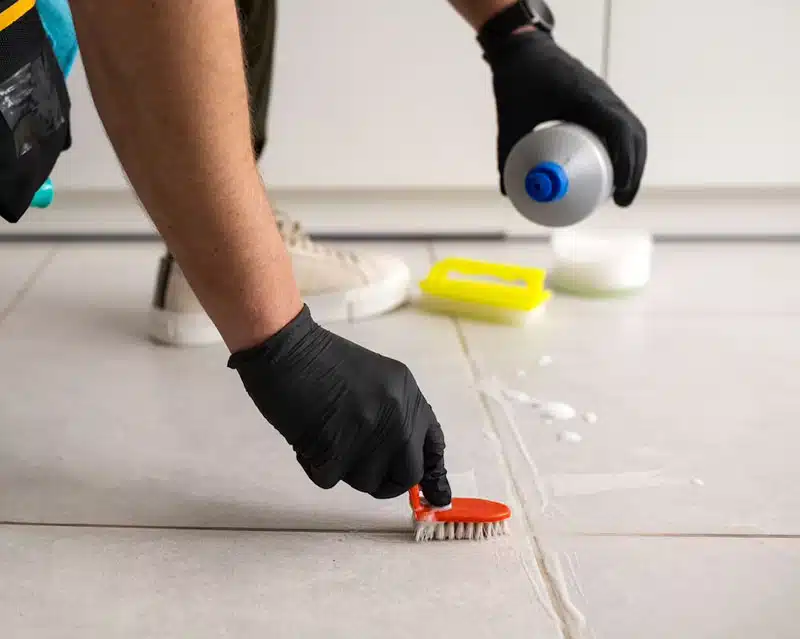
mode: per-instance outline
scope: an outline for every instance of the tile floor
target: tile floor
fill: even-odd
[[[155,245],[0,245],[0,636],[19,639],[282,637],[405,637],[414,632],[435,636],[595,639],[797,639],[800,629],[794,609],[800,597],[800,433],[793,422],[800,413],[800,289],[792,283],[800,269],[799,247],[791,244],[668,244],[657,247],[654,280],[641,295],[607,302],[556,297],[541,320],[523,330],[425,315],[412,306],[366,323],[331,325],[332,330],[409,363],[448,433],[448,463],[457,492],[507,500],[516,510],[511,537],[487,543],[413,544],[404,500],[377,503],[344,488],[321,492],[307,481],[282,442],[247,401],[234,374],[226,369],[223,347],[183,351],[156,347],[142,337],[159,248]],[[546,245],[513,242],[367,245],[403,255],[420,278],[437,256],[464,255],[547,266]],[[598,415],[598,422],[548,423],[527,407],[481,391],[492,378],[546,400],[562,401]],[[580,444],[559,440],[564,428],[582,435]],[[553,357],[551,366],[538,366],[542,355]]]

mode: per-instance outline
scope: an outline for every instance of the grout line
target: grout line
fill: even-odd
[[[0,309],[0,324],[6,320],[9,316],[18,306],[27,294],[33,287],[46,268],[51,264],[58,251],[58,247],[52,247],[28,277],[20,288],[5,307]]]
[[[500,449],[501,465],[508,481],[511,486],[514,500],[522,506],[523,519],[532,547],[536,570],[547,591],[548,603],[552,610],[546,612],[554,614],[560,626],[558,630],[563,639],[573,639],[569,636],[570,630],[570,625],[560,597],[548,573],[541,543],[535,532],[533,523],[527,510],[524,506],[525,502],[522,496],[522,492],[512,471],[510,461],[505,453],[498,426],[489,407],[487,400],[482,394],[478,393],[479,401],[482,406],[485,418],[488,422],[496,438]],[[455,318],[451,318],[454,327],[464,356],[467,362],[473,382],[478,383],[478,372],[469,354],[466,338],[459,321]],[[432,259],[436,259],[435,248],[432,244],[431,249]],[[536,584],[532,583],[533,590],[538,591]],[[523,565],[526,560],[522,559]]]
[[[118,530],[169,531],[199,531],[222,532],[240,532],[291,533],[314,534],[374,534],[398,536],[407,536],[412,541],[414,540],[413,533],[392,529],[371,529],[367,530],[353,529],[328,529],[282,528],[250,526],[212,526],[190,525],[166,525],[91,523],[76,523],[60,522],[52,523],[9,520],[10,521],[0,521],[0,527],[21,528],[60,528],[83,529]]]
[[[788,534],[750,533],[635,533],[572,533],[564,534],[563,537],[584,538],[655,538],[716,539],[794,539],[800,540],[800,534]]]
[[[436,248],[436,241],[434,238],[430,238],[425,241],[424,245],[428,256],[428,269],[432,268],[435,263],[437,259]]]
[[[244,532],[323,534],[375,534],[391,536],[408,536],[408,532],[390,528],[360,529],[332,528],[328,529],[308,528],[285,528],[250,526],[214,526],[192,525],[141,524],[59,522],[45,522],[14,520],[0,521],[0,527],[39,528],[67,528],[112,530],[179,531]],[[600,538],[645,539],[659,538],[666,539],[705,539],[800,540],[800,534],[738,533],[563,533],[560,538]]]
[[[522,508],[524,524],[531,541],[537,572],[546,588],[550,604],[557,617],[560,624],[559,630],[563,639],[574,639],[571,634],[567,611],[547,567],[543,545],[537,534],[530,514],[525,506],[525,501],[522,490],[514,473],[503,444],[503,440],[499,433],[500,429],[489,406],[488,401],[482,393],[478,393],[480,402],[483,408],[484,416],[488,419],[501,451],[502,466],[507,478],[511,485],[514,499]],[[473,382],[477,384],[479,381],[478,372],[469,354],[466,338],[459,321],[452,318],[462,350],[467,360]]]

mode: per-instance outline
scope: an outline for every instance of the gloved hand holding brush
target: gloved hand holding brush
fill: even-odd
[[[341,480],[358,490],[382,499],[397,497],[419,483],[428,502],[435,506],[450,504],[451,494],[444,464],[445,439],[441,427],[408,368],[404,364],[373,352],[328,331],[314,321],[306,305],[302,311],[285,327],[260,345],[232,355],[228,365],[238,371],[247,391],[263,415],[285,438],[294,449],[299,463],[313,482],[323,488],[331,488]]]

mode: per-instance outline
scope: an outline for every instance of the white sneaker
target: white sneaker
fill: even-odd
[[[410,274],[407,266],[401,259],[384,255],[364,255],[339,250],[319,244],[310,239],[299,224],[282,214],[276,213],[278,226],[292,260],[294,275],[304,301],[309,307],[314,318],[321,323],[360,319],[386,313],[405,303],[409,294]],[[156,342],[177,346],[197,346],[221,342],[221,336],[195,296],[179,267],[171,255],[167,254],[160,261],[150,321],[150,336]]]

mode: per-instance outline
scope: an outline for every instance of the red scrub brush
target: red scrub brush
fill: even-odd
[[[433,507],[423,502],[418,485],[409,490],[410,504],[413,512],[416,541],[443,540],[482,540],[508,534],[508,521],[511,515],[510,508],[504,504],[483,499],[469,498],[453,498],[449,506],[442,508]]]

